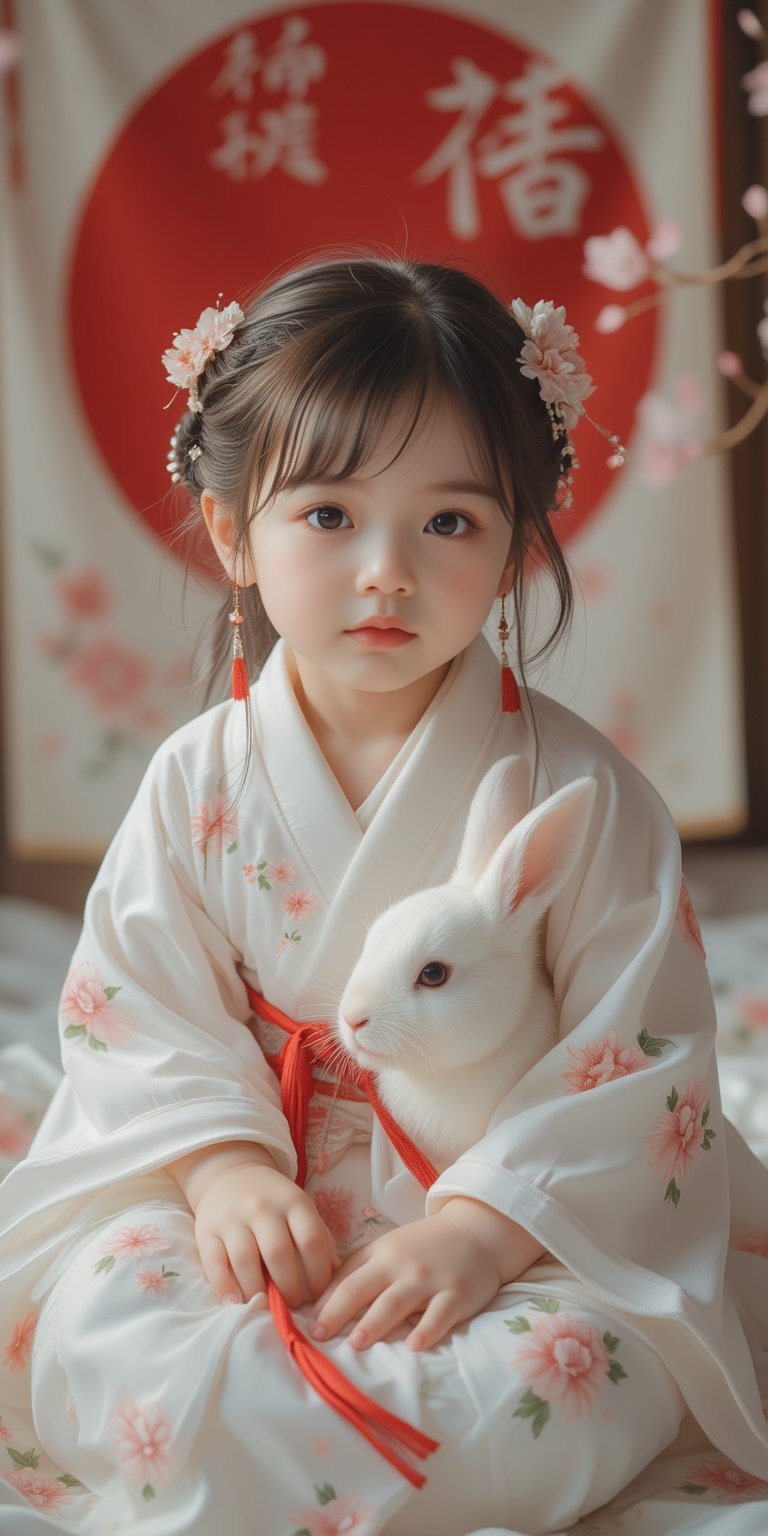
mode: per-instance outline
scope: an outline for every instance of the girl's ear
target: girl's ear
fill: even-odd
[[[573,871],[581,854],[594,805],[597,787],[596,779],[588,777],[574,780],[526,815],[500,845],[476,886],[477,894],[494,919],[505,920],[521,911],[533,925],[548,908]]]
[[[236,580],[240,586],[248,586],[256,580],[248,561],[244,572],[241,568],[239,576],[235,570],[234,544],[235,528],[235,516],[223,503],[218,501],[210,490],[206,489],[202,492],[200,502],[202,514],[212,543],[220,562],[232,581]]]
[[[452,878],[457,884],[474,886],[503,838],[527,812],[529,801],[527,765],[522,758],[511,756],[496,762],[485,775],[473,797],[458,858]]]

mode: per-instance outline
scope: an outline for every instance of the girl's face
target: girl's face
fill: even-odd
[[[460,417],[448,401],[440,401],[422,418],[406,449],[391,463],[408,419],[404,405],[390,415],[375,454],[351,479],[304,484],[273,496],[251,525],[246,584],[255,579],[270,621],[292,649],[302,674],[308,669],[328,683],[372,693],[402,689],[442,669],[474,639],[486,621],[494,599],[511,586],[510,527],[479,470]],[[232,573],[231,556],[221,538],[227,526],[209,493],[204,493],[202,510],[223,564]],[[398,630],[366,627],[368,620],[397,620]]]

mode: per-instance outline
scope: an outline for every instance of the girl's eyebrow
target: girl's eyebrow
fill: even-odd
[[[422,486],[421,490],[427,494],[452,494],[475,495],[496,501],[495,491],[487,485],[471,478],[440,482]],[[353,487],[369,483],[368,479],[361,479],[350,476],[334,476],[330,474],[308,483],[318,485],[343,483]]]

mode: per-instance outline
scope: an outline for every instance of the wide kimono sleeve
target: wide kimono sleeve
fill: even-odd
[[[254,1140],[270,1150],[282,1172],[294,1178],[297,1158],[281,1108],[278,1084],[247,1024],[251,1012],[239,967],[244,961],[226,931],[226,910],[208,890],[204,900],[194,865],[185,771],[170,739],[153,758],[132,804],[105,857],[85,905],[83,927],[61,995],[59,1021],[63,1067],[89,1137],[121,1151],[120,1165],[146,1169],[205,1145],[232,1140]]]
[[[728,1240],[728,1181],[714,1050],[715,1014],[699,930],[681,877],[680,842],[670,814],[650,784],[606,743],[601,759],[580,762],[575,772],[592,772],[599,785],[582,859],[551,909],[546,927],[546,956],[560,1015],[560,1041],[501,1102],[483,1139],[442,1173],[428,1194],[427,1211],[437,1211],[448,1197],[457,1193],[482,1200],[526,1226],[562,1262],[609,1298],[660,1314],[679,1310],[681,1287],[693,1307],[713,1302],[721,1285]]]

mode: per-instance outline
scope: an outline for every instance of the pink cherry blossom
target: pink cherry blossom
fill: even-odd
[[[287,884],[296,879],[296,870],[287,858],[269,864],[266,871],[267,878],[271,884]]]
[[[0,1154],[10,1158],[20,1158],[27,1150],[34,1134],[32,1125],[25,1119],[19,1107],[9,1094],[0,1091]]]
[[[737,23],[744,34],[752,38],[758,38],[764,35],[764,30],[761,23],[755,13],[751,10],[747,8],[741,8],[737,14]]]
[[[313,1190],[313,1200],[318,1213],[336,1241],[344,1245],[349,1239],[354,1211],[354,1191],[350,1188],[335,1187]]]
[[[300,1529],[308,1531],[310,1536],[371,1536],[378,1527],[376,1512],[357,1494],[342,1494],[318,1508],[310,1508],[291,1515],[291,1519]]]
[[[559,1312],[551,1315],[542,1315],[532,1320],[530,1334],[524,1335],[514,1362],[522,1377],[538,1397],[547,1402],[558,1402],[565,1422],[571,1422],[584,1412],[590,1414],[595,1400],[601,1391],[609,1362],[608,1351],[596,1327],[585,1319]]]
[[[675,923],[679,932],[686,943],[700,961],[704,962],[706,958],[700,927],[685,879],[681,880],[679,900],[675,915]]]
[[[24,1467],[3,1474],[4,1479],[16,1489],[35,1507],[42,1510],[54,1510],[68,1504],[72,1498],[72,1490],[59,1480],[30,1467]]]
[[[201,339],[195,329],[183,328],[175,336],[171,347],[163,352],[161,361],[166,370],[166,380],[180,388],[189,388],[202,371],[204,364],[204,351]]]
[[[684,1182],[701,1153],[704,1135],[703,1117],[709,1097],[708,1085],[692,1078],[687,1080],[672,1109],[667,1108],[655,1119],[652,1130],[646,1141],[650,1151],[649,1166],[657,1175],[661,1184],[666,1186],[672,1179],[679,1186]]]
[[[756,220],[760,220],[768,216],[768,190],[760,184],[752,184],[746,190],[741,199],[742,206],[747,213]]]
[[[147,1257],[168,1251],[171,1245],[159,1225],[145,1224],[134,1227],[126,1226],[117,1230],[104,1239],[100,1250],[103,1254],[120,1259],[137,1259]]]
[[[671,402],[656,392],[648,392],[641,399],[637,408],[637,417],[640,430],[635,453],[641,477],[645,483],[656,488],[670,484],[688,464],[700,457],[703,450],[703,405],[700,394],[696,394],[690,385],[696,381],[681,378],[676,386],[677,402]]]
[[[706,1459],[695,1465],[686,1475],[686,1482],[703,1487],[709,1491],[722,1495],[730,1502],[740,1502],[768,1495],[768,1482],[739,1468],[728,1460]]]
[[[602,334],[610,334],[623,327],[627,318],[627,310],[621,306],[615,305],[609,305],[602,308],[595,319],[595,329]]]
[[[649,270],[649,260],[636,238],[628,228],[622,226],[615,228],[608,236],[592,236],[584,242],[585,263],[582,268],[584,275],[591,280],[618,291],[626,291],[635,287],[645,279]]]
[[[768,60],[763,60],[752,70],[742,77],[741,84],[749,94],[748,109],[749,113],[754,116],[768,115]]]
[[[25,1368],[29,1360],[33,1338],[37,1322],[37,1313],[33,1308],[25,1317],[14,1325],[11,1336],[4,1353],[4,1363],[12,1373],[19,1373]]]
[[[768,1228],[759,1229],[750,1227],[743,1224],[738,1224],[731,1233],[729,1246],[732,1249],[753,1254],[768,1260]]]
[[[719,353],[717,359],[717,367],[722,376],[731,379],[739,377],[744,371],[743,362],[739,355],[729,349]]]
[[[164,1293],[170,1289],[170,1279],[159,1271],[146,1267],[138,1272],[136,1279],[137,1287],[146,1293]]]
[[[22,44],[20,34],[9,28],[1,28],[0,33],[0,77],[14,69],[18,64],[22,55]]]
[[[652,235],[646,244],[646,252],[653,262],[663,262],[678,252],[682,244],[682,232],[680,227],[674,220],[664,219],[657,225]]]
[[[69,1028],[82,1028],[105,1046],[125,1044],[133,1038],[137,1028],[134,1018],[127,1012],[114,1006],[94,965],[86,960],[69,971],[60,1000],[60,1011],[63,1023]]]
[[[142,1407],[130,1393],[126,1393],[109,1421],[113,1436],[113,1442],[123,1475],[129,1482],[142,1485],[148,1482],[159,1485],[168,1484],[176,1474],[176,1463],[172,1448],[172,1434],[160,1404],[150,1404]]]
[[[292,920],[303,921],[313,912],[317,909],[318,903],[310,891],[306,890],[297,890],[288,892],[283,896],[282,907]]]
[[[252,884],[257,880],[257,871],[256,866],[252,863],[248,864],[243,864],[242,868],[247,881]]]
[[[216,794],[208,801],[200,804],[197,815],[192,817],[193,845],[206,853],[212,852],[217,855],[221,855],[222,849],[237,839],[238,833],[238,821],[237,812],[228,808],[222,795]]]
[[[606,1036],[589,1041],[581,1048],[566,1046],[574,1066],[562,1076],[563,1082],[569,1085],[565,1091],[571,1093],[584,1092],[643,1069],[649,1065],[649,1059],[635,1042],[624,1043],[620,1039],[617,1030],[610,1030]]]

